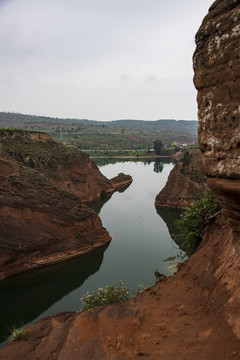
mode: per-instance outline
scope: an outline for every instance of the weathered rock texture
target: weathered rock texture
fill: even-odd
[[[229,96],[229,90],[239,100],[235,89],[239,89],[239,75],[233,76],[237,73],[238,65],[235,60],[240,50],[240,41],[236,39],[239,34],[240,2],[235,0],[217,0],[213,5],[203,23],[197,36],[197,48],[194,60],[196,76],[195,81],[199,91],[200,146],[203,151],[202,166],[209,179],[209,185],[216,191],[225,208],[224,217],[207,227],[202,244],[198,250],[174,277],[157,283],[153,288],[129,302],[108,307],[100,307],[90,311],[77,314],[69,313],[61,314],[41,320],[31,327],[31,334],[23,341],[9,344],[0,351],[0,356],[2,360],[35,359],[77,359],[116,360],[146,358],[153,360],[204,360],[240,359],[240,305],[239,270],[240,238],[237,225],[239,213],[238,203],[234,201],[233,193],[239,201],[239,175],[237,166],[239,159],[236,145],[238,141],[239,112],[235,113],[235,126],[230,115],[235,111],[228,105],[235,102]],[[227,86],[225,76],[228,78],[230,60],[237,66],[231,70],[233,79]],[[208,91],[211,95],[211,103],[205,102]],[[217,106],[219,93],[221,93],[221,106]],[[225,121],[223,116],[224,108],[228,110]],[[231,142],[232,147],[225,141],[224,136]],[[222,128],[222,139],[218,128]],[[210,105],[212,110],[204,110]],[[224,55],[227,50],[228,56]]]
[[[0,272],[0,280],[17,273],[41,266],[67,260],[93,250],[98,247],[106,244],[112,239],[102,226],[101,221],[97,214],[82,203],[90,201],[110,192],[132,181],[131,177],[122,174],[112,182],[102,175],[96,165],[89,160],[88,156],[82,153],[76,153],[53,141],[47,134],[39,133],[32,133],[21,131],[0,131],[0,138]]]
[[[208,184],[214,191],[223,204],[223,216],[230,221],[234,222],[235,226],[239,227],[240,221],[240,187],[239,183],[240,175],[240,62],[240,5],[238,0],[225,0],[215,2],[210,9],[210,13],[205,18],[201,27],[196,36],[197,47],[193,59],[195,75],[194,80],[195,85],[198,90],[199,124],[199,145],[202,152],[201,162],[202,170],[208,177]]]
[[[200,169],[199,159],[200,157],[200,150],[194,150],[187,152],[184,156],[172,170],[168,178],[167,182],[165,186],[156,197],[155,202],[156,206],[172,207],[177,208],[184,208],[190,205],[196,201],[202,198],[206,191],[206,177],[204,177]]]

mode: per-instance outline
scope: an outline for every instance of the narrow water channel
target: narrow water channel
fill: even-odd
[[[167,273],[166,265],[163,260],[177,252],[177,246],[173,241],[171,237],[174,222],[179,215],[178,211],[171,209],[161,209],[157,211],[154,205],[155,196],[164,186],[170,171],[174,165],[172,161],[164,159],[158,159],[154,161],[130,161],[101,159],[96,161],[102,173],[109,178],[115,176],[121,172],[133,176],[133,182],[125,191],[115,193],[106,201],[90,204],[99,214],[103,223],[112,237],[112,241],[107,248],[99,249],[93,253],[78,259],[18,275],[0,283],[0,341],[3,346],[5,339],[8,334],[8,328],[34,322],[38,319],[62,311],[78,311],[81,307],[80,298],[87,292],[123,280],[126,285],[136,290],[140,284],[155,283],[153,270],[157,268],[160,272]]]

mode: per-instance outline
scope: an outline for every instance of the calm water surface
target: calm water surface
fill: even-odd
[[[112,237],[112,241],[107,248],[99,249],[95,252],[78,259],[22,274],[0,283],[0,341],[4,344],[4,340],[8,333],[7,328],[17,325],[31,323],[40,318],[62,311],[78,311],[81,307],[80,298],[88,291],[123,280],[125,284],[134,290],[141,284],[154,283],[154,277],[153,270],[157,268],[161,272],[166,273],[166,266],[163,260],[177,252],[177,248],[170,235],[174,228],[174,223],[179,215],[178,211],[171,209],[156,209],[154,205],[154,198],[164,186],[170,171],[175,165],[168,160],[144,161],[100,160],[96,160],[102,173],[109,178],[116,176],[120,171],[130,175],[134,178],[132,184],[122,192],[116,192],[107,200],[90,205],[99,213],[103,223]]]

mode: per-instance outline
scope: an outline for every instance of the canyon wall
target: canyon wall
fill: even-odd
[[[240,6],[239,1],[227,0],[215,1],[211,7],[209,13],[205,18],[201,27],[196,35],[196,41],[197,47],[193,59],[194,73],[195,71],[194,83],[198,91],[197,99],[198,103],[199,131],[199,147],[202,152],[201,161],[201,167],[203,172],[208,178],[208,184],[222,203],[223,207],[223,215],[226,220],[234,225],[236,229],[240,230],[240,187],[239,183],[240,175],[240,61]]]

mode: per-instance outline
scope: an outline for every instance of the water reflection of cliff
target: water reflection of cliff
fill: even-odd
[[[160,159],[156,159],[154,163],[154,172],[155,172],[159,173],[163,171],[163,161]]]
[[[113,193],[106,195],[100,199],[97,200],[87,204],[89,208],[93,209],[97,214],[99,214],[101,209],[106,202],[109,201],[113,194]],[[124,186],[118,189],[117,188],[117,192],[123,193],[131,184],[128,184]]]
[[[0,317],[1,321],[0,336],[0,341],[5,340],[7,328],[22,322],[26,323],[31,321],[45,311],[56,302],[70,292],[82,285],[88,277],[98,271],[103,261],[103,254],[107,247],[96,249],[98,250],[74,260],[32,271],[16,276],[5,281],[1,282],[0,291],[1,295],[0,300]]]
[[[163,207],[156,207],[156,211],[166,224],[170,235],[173,240],[175,234],[178,234],[179,231],[177,226],[176,223],[176,222],[184,212],[184,210],[182,209],[173,208]],[[181,250],[181,243],[177,242],[176,243],[179,247]]]

